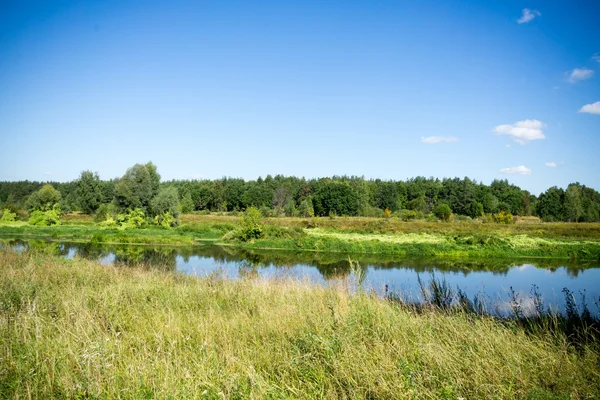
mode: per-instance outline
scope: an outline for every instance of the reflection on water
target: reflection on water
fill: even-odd
[[[234,278],[248,276],[271,277],[295,277],[309,280],[318,284],[327,284],[331,281],[348,278],[352,274],[361,278],[361,284],[366,289],[381,293],[385,291],[400,292],[419,297],[418,276],[426,280],[431,276],[444,280],[453,287],[459,287],[471,296],[483,292],[489,299],[505,300],[510,287],[524,299],[529,296],[532,285],[536,284],[546,302],[562,307],[563,300],[561,291],[565,286],[577,294],[584,291],[591,305],[600,298],[600,264],[561,260],[537,259],[528,261],[499,259],[475,260],[401,258],[382,255],[354,255],[350,256],[360,269],[352,271],[347,254],[332,253],[262,251],[250,251],[212,245],[181,247],[160,246],[104,245],[84,243],[50,242],[42,240],[2,240],[0,246],[10,246],[17,251],[38,251],[70,258],[76,257],[97,260],[104,264],[112,264],[124,266],[142,265],[146,267],[202,276],[218,273]]]

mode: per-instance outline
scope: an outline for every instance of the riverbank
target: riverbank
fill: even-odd
[[[198,278],[138,268],[107,267],[91,261],[0,251],[0,283],[1,343],[0,392],[1,398],[14,398],[25,393],[38,398],[71,398],[75,397],[130,398],[148,397],[203,398],[316,398],[458,398],[593,398],[600,388],[598,346],[594,343],[581,344],[576,350],[561,332],[528,333],[518,325],[462,313],[447,313],[434,309],[417,312],[399,303],[349,291],[346,286],[322,287],[295,280],[277,280]]]
[[[81,219],[68,225],[72,220],[66,219],[67,225],[41,227],[26,225],[0,226],[0,237],[42,238],[57,240],[88,243],[194,245],[208,242],[254,250],[269,249],[297,251],[361,254],[384,254],[397,257],[488,258],[552,258],[591,261],[600,260],[600,224],[550,223],[520,223],[509,225],[468,222],[406,222],[396,219],[370,218],[270,218],[263,221],[261,237],[243,242],[235,234],[240,218],[230,216],[208,216],[189,215],[183,216],[181,225],[172,229],[154,227],[121,230],[103,228]]]

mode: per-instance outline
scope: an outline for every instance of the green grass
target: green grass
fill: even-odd
[[[153,226],[141,229],[129,229],[123,230],[102,228],[96,225],[77,224],[73,225],[63,225],[44,227],[27,225],[11,226],[0,226],[0,236],[11,237],[41,237],[58,240],[77,242],[133,244],[154,244],[189,245],[201,241],[214,241],[219,239],[227,232],[234,229],[233,225],[224,223],[218,224],[185,224],[173,229],[166,229]]]
[[[236,239],[235,231],[239,223],[239,217],[208,215],[184,215],[180,226],[173,229],[163,229],[151,226],[143,229],[104,229],[90,223],[89,217],[76,215],[66,217],[63,225],[50,227],[39,227],[26,225],[10,226],[0,226],[0,237],[42,237],[57,240],[101,243],[189,245],[209,241],[251,249],[275,249],[299,251],[385,254],[403,257],[486,258],[547,257],[581,260],[600,260],[600,224],[554,223],[526,222],[509,225],[468,222],[433,222],[419,221],[405,222],[395,218],[316,218],[312,219],[294,218],[269,218],[264,221],[263,235],[260,239],[244,242]]]
[[[361,293],[351,294],[347,286],[325,288],[294,280],[265,281],[248,278],[236,281],[215,277],[201,279],[140,268],[105,267],[91,261],[62,259],[41,254],[20,254],[0,250],[0,398],[398,398],[451,399],[460,398],[596,398],[600,392],[599,349],[594,342],[575,349],[561,332],[528,334],[516,324],[499,323],[490,318],[431,310],[415,313],[408,307]]]
[[[339,217],[331,218],[297,218],[284,217],[280,218],[266,218],[264,222],[268,225],[291,228],[320,228],[324,230],[350,233],[373,234],[396,234],[423,233],[453,235],[468,235],[473,233],[498,235],[502,236],[517,235],[524,235],[532,237],[567,239],[600,239],[600,223],[551,223],[533,222],[525,220],[514,224],[505,224],[483,223],[475,221],[431,222],[421,220],[405,222],[397,218]],[[186,214],[182,216],[182,223],[195,224],[236,224],[239,218],[234,216],[202,215]]]
[[[386,254],[401,257],[485,258],[542,258],[546,257],[581,260],[600,260],[600,240],[584,239],[563,239],[530,237],[525,235],[509,236],[488,233],[484,234],[473,232],[468,235],[454,235],[435,233],[379,234],[365,234],[316,229],[317,230],[306,230],[304,235],[296,235],[289,238],[271,237],[267,236],[250,242],[237,242],[239,246],[252,249],[278,249],[361,254]]]

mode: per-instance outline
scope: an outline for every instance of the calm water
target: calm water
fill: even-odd
[[[595,303],[600,299],[600,263],[583,264],[562,260],[487,260],[478,262],[437,259],[402,259],[391,257],[367,255],[351,255],[352,261],[358,262],[359,268],[351,268],[348,255],[312,253],[307,252],[245,251],[211,245],[187,247],[116,245],[102,246],[78,243],[50,242],[40,240],[3,240],[0,245],[12,247],[19,251],[35,250],[48,252],[69,258],[78,257],[98,260],[104,264],[113,264],[125,266],[143,264],[149,267],[201,276],[213,275],[237,278],[248,276],[268,278],[294,277],[325,285],[345,279],[381,294],[388,290],[418,301],[420,295],[418,277],[427,282],[433,277],[447,282],[454,288],[459,287],[471,297],[483,293],[499,312],[506,308],[509,298],[508,293],[512,287],[527,308],[532,301],[530,296],[532,285],[536,285],[546,303],[560,310],[564,304],[562,289],[566,287],[576,294],[578,302],[584,292],[591,312],[597,315],[600,311]]]

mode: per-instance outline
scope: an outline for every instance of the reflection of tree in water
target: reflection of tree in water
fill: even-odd
[[[112,252],[108,247],[95,244],[87,243],[71,243],[64,246],[70,250],[74,248],[78,257],[83,258],[90,260],[97,260],[109,256]]]
[[[60,243],[36,240],[31,240],[26,242],[27,250],[42,251],[47,254],[51,254],[65,256],[74,250],[76,257],[92,260],[99,260],[114,254],[114,264],[128,266],[142,266],[169,271],[175,270],[176,264],[176,258],[178,254],[178,249],[171,247],[156,247],[124,245],[106,245],[86,243]]]
[[[289,268],[301,265],[317,268],[324,279],[344,278],[351,274],[351,269],[348,260],[348,254],[311,252],[250,250],[212,245],[173,247],[163,246],[108,245],[84,243],[63,243],[31,239],[29,240],[5,240],[6,246],[20,246],[25,249],[60,256],[65,256],[74,250],[77,257],[94,260],[98,260],[114,254],[114,263],[122,265],[139,265],[171,271],[175,270],[177,257],[181,257],[187,262],[193,257],[210,259],[217,263],[238,265],[242,274],[267,267]],[[369,269],[380,270],[404,268],[412,270],[418,273],[449,272],[461,273],[467,275],[473,272],[489,272],[493,274],[504,275],[513,267],[529,264],[539,268],[547,268],[553,271],[560,267],[565,267],[567,274],[576,278],[583,269],[599,266],[597,262],[582,263],[575,260],[554,259],[487,259],[401,258],[391,255],[350,255],[352,260],[358,263],[363,274]]]
[[[120,246],[115,248],[114,252],[115,256],[114,263],[117,264],[129,266],[141,266],[169,271],[174,271],[176,268],[176,263],[177,251],[175,248],[161,247],[154,248],[145,246]]]
[[[327,263],[316,263],[315,267],[316,267],[321,274],[323,278],[327,280],[331,279],[335,279],[346,278],[350,275],[351,271],[351,267],[350,263],[348,259]],[[365,268],[361,266],[365,273],[366,272]]]
[[[11,239],[9,240],[3,240],[2,242],[4,246],[22,250],[25,250],[37,253],[59,256],[64,256],[68,254],[68,247],[66,250],[63,245],[57,242],[54,242],[42,239],[30,239],[26,240],[16,239]]]

